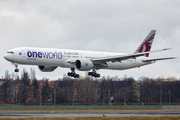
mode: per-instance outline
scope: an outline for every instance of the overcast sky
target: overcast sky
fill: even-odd
[[[173,48],[172,50],[150,54],[150,57],[156,58],[161,57],[170,57],[174,56],[179,58],[175,60],[158,61],[154,64],[138,68],[121,71],[103,70],[97,71],[103,76],[109,75],[112,77],[117,76],[121,78],[125,75],[129,77],[133,77],[136,79],[143,76],[157,78],[155,77],[162,76],[167,77],[174,76],[180,79],[180,52],[180,0],[12,0],[0,0],[0,39],[1,43],[0,54],[0,75],[4,76],[6,70],[13,74],[15,68],[12,64],[4,59],[3,55],[10,49],[18,47],[33,47],[56,48],[87,50],[124,53],[133,53],[151,30],[157,30],[155,38],[153,43],[152,50],[167,48]],[[20,75],[24,67],[29,72],[31,67],[35,69],[37,78],[41,79],[44,77],[52,79],[50,80],[62,78],[64,73],[65,74],[71,70],[58,67],[54,72],[46,73],[40,72],[37,66],[19,65],[20,72],[16,75]],[[82,76],[84,76],[85,72],[76,71]]]

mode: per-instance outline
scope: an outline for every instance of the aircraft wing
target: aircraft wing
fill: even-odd
[[[171,48],[167,48],[165,49],[157,50],[146,52],[136,53],[128,54],[113,56],[103,57],[91,59],[93,63],[108,62],[108,61],[115,62],[121,62],[121,60],[126,60],[127,59],[134,58],[135,59],[137,57],[143,56],[148,53],[158,52],[168,50]]]
[[[153,59],[147,59],[141,61],[145,62],[148,62],[161,60],[172,59],[176,59],[176,57],[169,57],[167,58],[159,58],[155,59],[151,58]]]

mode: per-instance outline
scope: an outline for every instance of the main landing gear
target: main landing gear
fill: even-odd
[[[94,77],[98,77],[99,79],[100,76],[101,75],[95,72],[97,71],[93,70],[93,72],[88,72],[88,75]]]
[[[75,68],[71,68],[71,71],[73,72],[68,72],[68,74],[67,75],[71,77],[78,78],[79,78],[79,74],[76,74],[75,72]]]
[[[18,66],[19,65],[15,63],[11,63],[17,68],[13,71],[18,72],[19,72]]]

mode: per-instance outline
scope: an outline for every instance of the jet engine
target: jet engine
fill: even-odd
[[[39,66],[37,67],[41,70],[39,71],[46,72],[50,72],[54,71],[57,67],[58,66]]]
[[[94,66],[95,65],[91,62],[93,61],[82,59],[80,60],[76,60],[75,63],[75,68],[79,70],[80,71],[87,71],[91,70]]]

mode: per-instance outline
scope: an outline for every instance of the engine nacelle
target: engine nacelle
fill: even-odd
[[[79,70],[80,71],[87,71],[91,70],[94,66],[94,63],[93,65],[92,61],[84,59],[80,59],[82,60],[76,60],[75,63],[75,68]]]
[[[50,72],[54,71],[57,67],[58,66],[39,66],[37,67],[41,70],[39,71],[46,72]]]

